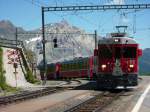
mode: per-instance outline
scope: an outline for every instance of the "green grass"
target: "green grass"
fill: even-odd
[[[27,72],[25,75],[26,80],[31,83],[38,83],[39,81],[34,77],[32,72],[30,71],[32,70],[27,69],[26,68]]]
[[[0,88],[3,90],[5,90],[6,86],[6,80],[4,74],[5,72],[3,68],[3,51],[1,47],[0,50]]]

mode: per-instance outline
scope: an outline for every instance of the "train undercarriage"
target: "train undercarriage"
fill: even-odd
[[[100,89],[114,89],[119,86],[123,86],[124,88],[133,86],[137,86],[138,84],[138,78],[137,76],[139,75],[135,74],[125,74],[121,76],[114,76],[110,74],[104,74],[106,75],[102,74],[99,74],[97,77],[97,88]]]

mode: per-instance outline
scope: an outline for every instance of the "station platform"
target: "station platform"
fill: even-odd
[[[131,112],[150,112],[150,82],[146,87],[141,95],[138,100],[136,104]]]

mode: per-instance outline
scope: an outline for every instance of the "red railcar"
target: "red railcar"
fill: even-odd
[[[136,86],[138,83],[138,57],[142,55],[142,51],[143,50],[139,49],[139,44],[132,38],[128,37],[126,33],[111,33],[108,38],[104,38],[100,39],[98,43],[97,58],[98,65],[96,74],[97,76],[97,84],[99,88],[115,88],[118,86],[125,86],[123,87],[132,86]]]
[[[67,61],[56,63],[51,64],[47,64],[47,72],[46,74],[47,80],[55,79],[70,78],[87,78],[92,79],[93,77],[93,56],[89,57],[83,58],[77,58],[73,60]],[[40,68],[41,74],[42,79],[44,79],[44,73],[42,67]]]

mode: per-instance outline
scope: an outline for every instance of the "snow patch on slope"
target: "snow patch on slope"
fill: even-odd
[[[25,40],[25,41],[28,45],[29,42],[40,41],[41,41],[41,37],[40,36],[38,37],[32,38],[28,40]]]
[[[77,57],[88,57],[92,55],[93,55],[94,44],[94,35],[89,35],[83,30],[74,26],[71,25],[64,20],[58,23],[49,24],[45,25],[45,37],[46,41],[47,41],[45,46],[46,50],[46,57],[47,63],[53,63],[67,60],[71,60]],[[34,52],[35,52],[36,55],[38,60],[37,59],[37,64],[41,63],[43,58],[42,51],[43,51],[42,44],[42,36],[40,33],[30,39],[26,40],[26,47]],[[57,38],[58,48],[54,48],[53,38]],[[38,29],[37,32],[41,32],[41,29]]]

